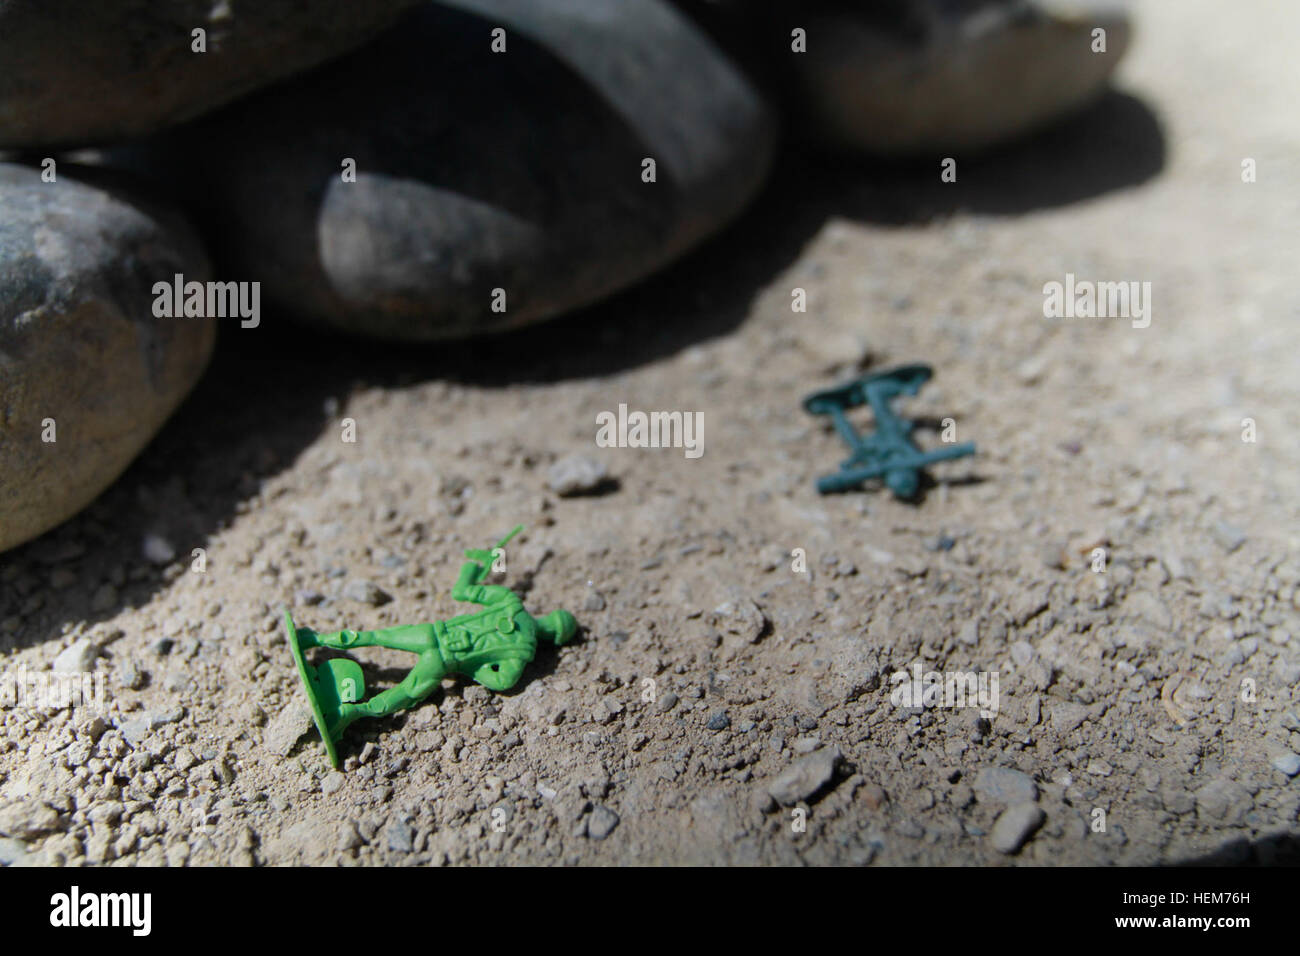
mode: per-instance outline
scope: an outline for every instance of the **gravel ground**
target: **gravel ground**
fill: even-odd
[[[1293,105],[1300,6],[1168,1],[1141,7],[1140,32],[1116,93],[1077,121],[1015,150],[960,165],[957,184],[940,184],[936,168],[827,165],[789,154],[752,212],[702,253],[640,288],[589,312],[507,337],[421,351],[310,336],[267,318],[256,331],[225,327],[215,363],[198,390],[129,472],[84,515],[0,560],[0,626],[5,671],[91,668],[105,677],[106,709],[0,709],[0,861],[79,864],[500,863],[1118,864],[1295,859],[1300,839],[1300,558],[1296,371],[1300,306],[1293,284],[1300,146]],[[518,521],[529,529],[510,546],[505,576],[536,613],[568,607],[584,627],[574,644],[543,650],[512,693],[450,681],[420,708],[349,731],[344,772],[331,772],[314,732],[296,742],[299,692],[279,609],[319,631],[417,622],[459,613],[449,594],[464,548],[488,546]],[[919,505],[872,491],[820,498],[811,483],[845,456],[836,435],[800,409],[803,395],[863,369],[922,360],[937,376],[905,409],[925,422],[951,418],[979,455],[939,466]],[[595,446],[596,415],[619,407],[704,412],[704,453]],[[1151,282],[1152,320],[1043,318],[1043,285],[1066,277]],[[894,674],[913,670],[997,675],[997,709],[900,706]],[[560,497],[549,486],[557,461],[581,480],[590,458],[609,476],[589,494]],[[398,680],[410,661],[393,651],[358,651],[370,683]],[[807,313],[791,312],[793,289],[806,290]],[[1242,183],[1243,159],[1256,160],[1257,182]]]

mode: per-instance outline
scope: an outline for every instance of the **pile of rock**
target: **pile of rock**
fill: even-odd
[[[1099,89],[1126,43],[1126,20],[1110,12],[1064,17],[1008,0],[896,0],[864,13],[847,0],[806,5],[780,0],[739,8],[709,2],[705,24],[748,69],[745,73],[684,10],[662,0],[372,0],[366,3],[272,0],[236,7],[225,0],[50,0],[0,6],[0,145],[23,162],[0,163],[0,552],[38,535],[80,510],[120,474],[198,380],[221,323],[234,334],[257,334],[261,316],[213,309],[212,302],[262,303],[275,318],[397,341],[445,340],[520,326],[589,304],[654,273],[732,220],[762,186],[776,142],[772,97],[788,103],[792,127],[832,143],[888,152],[987,146],[1069,110]],[[201,285],[207,296],[183,307],[175,290]],[[1108,31],[1107,53],[1088,46],[1095,27]]]

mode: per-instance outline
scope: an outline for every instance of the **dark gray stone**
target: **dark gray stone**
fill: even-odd
[[[226,0],[43,0],[0,3],[0,147],[78,146],[113,142],[140,136],[203,113],[262,86],[322,62],[357,45],[391,23],[419,0],[259,0],[249,3]],[[204,29],[206,52],[194,52],[194,29]]]
[[[428,4],[362,50],[298,80],[268,90],[153,144],[146,152],[117,158],[175,175],[199,206],[230,274],[263,281],[264,300],[310,323],[388,339],[434,340],[514,327],[591,303],[650,274],[685,252],[736,215],[761,183],[768,167],[775,132],[768,111],[744,79],[690,21],[659,0],[460,0]],[[492,52],[492,30],[505,29],[506,52]],[[343,182],[344,158],[356,161],[356,182]],[[657,182],[643,182],[645,159],[655,160]]]
[[[406,821],[392,821],[385,830],[386,843],[390,851],[397,853],[412,853],[414,846],[415,829]]]
[[[208,266],[197,240],[179,220],[139,202],[117,188],[101,188],[73,180],[69,167],[59,166],[56,182],[42,182],[39,169],[0,163],[0,551],[18,545],[69,518],[102,492],[136,456],[199,378],[211,352],[216,326],[212,319],[154,317],[152,285],[181,273],[188,279],[206,281]],[[47,442],[46,419],[54,419],[54,442]]]
[[[983,767],[977,771],[972,787],[981,800],[987,803],[1009,805],[1034,802],[1037,798],[1037,786],[1027,774],[1011,768]]]
[[[608,837],[619,824],[620,818],[616,812],[603,805],[597,805],[593,810],[587,822],[587,835],[592,839],[600,841]]]

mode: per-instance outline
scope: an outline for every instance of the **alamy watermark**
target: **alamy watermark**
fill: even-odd
[[[894,686],[890,696],[891,703],[898,708],[936,708],[955,709],[978,707],[983,718],[992,719],[999,710],[999,677],[996,671],[965,672],[961,671],[944,672],[924,671],[920,662],[913,664],[910,671],[902,670],[891,675],[890,681]]]
[[[1077,279],[1073,273],[1067,273],[1064,283],[1052,280],[1043,286],[1044,301],[1043,314],[1045,318],[1129,318],[1133,328],[1147,328],[1151,322],[1151,282],[1126,281],[1110,282],[1095,282]]]
[[[106,677],[105,673],[79,672],[29,671],[20,663],[17,670],[0,673],[0,708],[51,709],[57,710],[73,706],[88,708],[100,714],[107,712]]]
[[[130,929],[135,937],[149,936],[151,931],[152,894],[147,892],[81,892],[79,885],[72,885],[67,893],[55,893],[50,898],[50,926],[58,928],[114,928],[118,927]]]
[[[177,273],[171,283],[160,281],[155,283],[152,290],[155,297],[152,310],[155,317],[164,318],[196,317],[203,318],[239,317],[241,328],[256,328],[260,323],[260,281],[247,282],[185,281],[183,274]]]
[[[661,411],[647,412],[636,410],[629,412],[627,403],[620,403],[617,412],[603,411],[596,415],[597,426],[596,445],[602,448],[683,448],[686,459],[697,459],[704,453],[703,412]]]

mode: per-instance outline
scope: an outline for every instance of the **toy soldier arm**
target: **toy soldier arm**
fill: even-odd
[[[457,581],[452,591],[453,599],[485,604],[500,592],[509,590],[498,586],[486,587],[479,587],[480,582],[489,574],[494,558],[494,552],[486,549],[470,549],[465,552],[468,560],[462,567]],[[503,549],[508,542],[524,528],[519,524],[497,543],[494,549]]]
[[[482,585],[478,583],[487,574],[487,568],[472,560],[463,564],[458,579],[452,590],[452,595],[455,600],[470,602],[485,605],[502,599],[514,593],[510,589],[499,585]]]
[[[482,599],[479,593],[482,589],[479,584],[486,575],[488,567],[476,560],[471,559],[462,565],[458,578],[452,590],[452,595],[456,600],[483,603]]]

